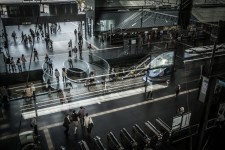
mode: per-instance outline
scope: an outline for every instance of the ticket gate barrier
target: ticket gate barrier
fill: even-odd
[[[129,148],[129,149],[136,150],[138,145],[138,144],[134,139],[127,131],[124,127],[120,132],[121,143],[122,142],[125,146],[127,144]]]
[[[106,150],[106,149],[103,145],[101,141],[100,137],[96,136],[94,139],[94,146],[95,150]]]
[[[158,128],[161,132],[163,134],[162,141],[166,141],[165,142],[169,141],[170,138],[172,133],[172,130],[162,119],[158,118],[156,120],[157,125],[158,123]]]
[[[78,141],[79,149],[82,150],[90,150],[86,142],[82,140],[79,142]]]
[[[136,124],[132,127],[132,130],[135,136],[136,139],[137,137],[137,141],[139,138],[143,143],[144,141],[144,147],[146,148],[150,148],[151,140],[147,135],[148,134],[144,133],[142,129]]]
[[[121,143],[118,142],[118,141],[112,132],[111,131],[108,135],[107,133],[107,138],[109,149],[116,150],[124,150],[124,148]]]
[[[151,144],[153,147],[159,145],[161,142],[163,136],[161,132],[149,121],[145,122],[145,124],[146,125],[149,130],[150,128],[150,130],[153,134],[151,137]]]

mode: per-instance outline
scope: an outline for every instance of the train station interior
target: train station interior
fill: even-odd
[[[5,150],[156,150],[220,150],[225,149],[225,51],[225,0],[15,0],[0,0],[0,139],[0,149]],[[76,119],[72,116],[76,113]]]

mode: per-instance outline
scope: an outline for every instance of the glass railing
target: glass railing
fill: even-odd
[[[90,72],[90,68],[89,64],[85,61],[75,58],[72,58],[71,61],[67,60],[69,61],[64,61],[63,65],[67,70],[67,76],[71,81],[75,82],[79,82],[80,80],[80,79],[88,77],[88,76]]]

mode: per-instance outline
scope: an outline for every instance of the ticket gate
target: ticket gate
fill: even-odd
[[[132,127],[132,130],[135,136],[136,140],[142,142],[140,143],[144,143],[144,148],[150,148],[151,139],[148,137],[146,133],[144,133],[142,129],[136,124]],[[141,146],[141,145],[139,142],[140,146]]]
[[[86,142],[82,140],[79,142],[78,141],[79,149],[82,150],[90,150]]]
[[[157,129],[159,129],[163,136],[162,139],[163,142],[168,142],[171,136],[172,130],[171,129],[162,119],[158,118],[156,120],[157,125],[156,123],[157,126],[158,124]]]
[[[100,137],[96,136],[94,139],[94,149],[97,150],[106,150],[106,149],[103,145],[101,141]]]
[[[152,147],[154,147],[160,144],[163,136],[161,132],[149,121],[148,121],[146,122],[145,123],[146,126],[151,132],[152,133],[154,134],[151,136],[151,143]]]
[[[117,142],[119,141],[117,140],[112,132],[111,132],[108,134],[107,135],[108,146],[110,150],[124,150],[124,148],[121,143]]]
[[[138,143],[134,140],[133,136],[132,138],[131,136],[124,127],[120,132],[120,136],[122,144],[125,146],[127,145],[128,148],[126,149],[129,149],[136,150],[138,145]]]

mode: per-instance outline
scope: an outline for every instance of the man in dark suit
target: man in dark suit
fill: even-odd
[[[70,121],[69,114],[67,114],[64,119],[64,121],[63,126],[67,129],[64,131],[67,136],[70,134],[68,134]]]

